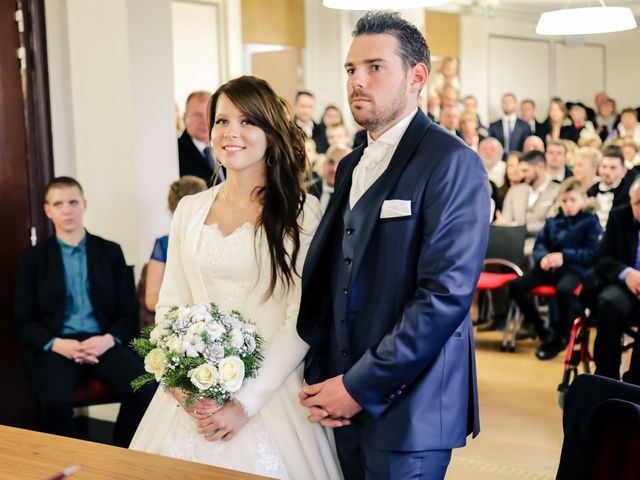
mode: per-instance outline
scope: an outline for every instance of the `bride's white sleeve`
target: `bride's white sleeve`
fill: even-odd
[[[189,213],[191,210],[187,204],[187,196],[178,205],[172,218],[168,244],[168,253],[157,305],[155,318],[157,323],[171,306],[177,305],[179,306],[193,303],[188,283],[184,271],[182,257],[182,234],[185,230],[184,226],[189,220]]]
[[[296,326],[301,297],[301,279],[295,275],[294,282],[288,291],[286,301],[286,313],[285,320],[279,329],[263,346],[264,361],[255,378],[246,380],[241,389],[233,395],[232,400],[243,408],[245,415],[251,417],[256,413],[270,400],[272,396],[284,383],[289,376],[302,362],[307,352],[309,347],[297,334]],[[319,203],[316,197],[308,195],[306,199],[303,214],[303,227],[300,237],[301,242],[297,262],[297,272],[301,274],[308,249],[322,215]]]

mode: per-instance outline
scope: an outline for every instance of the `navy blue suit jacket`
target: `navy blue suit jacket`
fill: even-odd
[[[332,357],[342,354],[329,348],[331,335],[346,336],[351,352],[351,365],[344,374],[344,386],[364,410],[352,419],[373,448],[398,451],[434,450],[464,446],[468,433],[479,433],[479,424],[472,324],[468,312],[486,250],[490,210],[487,175],[477,154],[418,111],[401,140],[386,171],[379,181],[384,183],[367,205],[366,220],[354,234],[358,248],[353,261],[351,291],[357,298],[350,298],[349,303],[358,312],[349,332],[332,313],[331,266],[335,261],[334,239],[349,195],[353,170],[361,158],[364,147],[358,147],[340,162],[335,192],[310,247],[302,275],[302,298],[297,331],[311,347],[304,366],[307,383],[316,383],[344,372],[331,371]],[[411,216],[380,219],[381,205],[387,199],[411,200]]]
[[[522,151],[525,139],[533,133],[528,123],[521,119],[517,118],[510,140],[509,151]],[[505,147],[505,141],[502,120],[502,118],[490,124],[488,133],[490,137],[494,137]],[[503,159],[506,159],[507,155],[503,155]]]

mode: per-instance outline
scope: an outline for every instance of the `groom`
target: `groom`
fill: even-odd
[[[345,67],[351,111],[356,121],[368,131],[368,147],[358,147],[339,164],[334,194],[308,252],[302,278],[302,298],[297,330],[310,347],[305,372],[306,385],[300,395],[301,403],[310,410],[309,420],[335,428],[338,456],[346,479],[381,478],[443,479],[454,447],[464,446],[468,433],[478,434],[479,425],[472,326],[468,312],[486,249],[490,208],[487,177],[478,156],[458,139],[433,123],[416,107],[417,99],[428,78],[429,52],[424,38],[417,28],[393,12],[369,12],[358,21]]]

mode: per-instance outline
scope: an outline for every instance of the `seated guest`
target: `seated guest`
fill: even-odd
[[[536,235],[543,227],[549,211],[557,199],[559,185],[550,181],[547,175],[545,157],[541,152],[531,151],[521,156],[519,166],[524,179],[523,183],[510,188],[503,202],[503,208],[500,216],[495,223],[501,225],[526,225],[527,234],[524,247],[524,254],[528,256],[532,253]]]
[[[521,119],[517,117],[516,110],[517,107],[516,98],[512,93],[505,93],[502,98],[502,109],[504,114],[502,118],[490,124],[489,131],[489,136],[495,138],[502,144],[504,151],[503,159],[505,159],[511,150],[522,151],[525,139],[533,133],[527,123]]]
[[[498,140],[492,137],[488,137],[481,141],[478,147],[478,154],[482,161],[489,178],[498,188],[503,186],[506,167],[506,163],[502,161],[503,155],[503,151],[502,146]]]
[[[548,116],[537,134],[537,136],[541,137],[545,143],[545,144],[552,140],[566,139],[570,137],[570,129],[571,121],[567,119],[567,111],[564,102],[558,97],[551,99],[548,109]]]
[[[67,436],[77,436],[73,419],[74,395],[80,379],[84,377],[97,378],[115,392],[122,402],[114,432],[114,444],[127,447],[155,390],[155,384],[149,384],[134,393],[129,382],[145,373],[143,362],[127,345],[138,332],[138,308],[133,276],[126,263],[120,245],[86,232],[83,222],[86,203],[80,183],[70,177],[58,177],[51,181],[44,191],[44,211],[54,225],[56,234],[24,252],[18,274],[14,310],[18,338],[28,349],[32,381],[37,397],[43,429],[49,433]]]
[[[597,278],[598,289],[592,292],[596,299],[597,334],[595,339],[594,358],[596,365],[595,374],[615,379],[620,379],[621,350],[621,338],[630,322],[637,317],[637,311],[640,306],[640,253],[638,240],[640,217],[640,179],[636,179],[632,184],[629,192],[630,202],[612,210],[606,230],[594,256],[594,272]],[[630,368],[623,378],[631,383],[640,384],[640,348],[636,347],[633,352]]]
[[[488,136],[487,129],[483,124],[479,116],[478,111],[478,103],[477,98],[473,95],[466,95],[463,99],[462,103],[463,105],[463,113],[469,113],[473,115],[476,121],[476,125],[479,133],[482,137]]]
[[[622,149],[625,162],[625,166],[626,166],[628,170],[635,169],[637,171],[640,164],[640,145],[636,144],[631,138],[626,138],[618,141],[617,143]]]
[[[611,137],[624,139],[625,138],[631,138],[636,144],[640,144],[640,124],[638,121],[638,114],[636,110],[632,108],[625,108],[620,115],[620,120]]]
[[[520,106],[520,118],[524,121],[530,126],[532,134],[537,135],[542,127],[542,123],[538,122],[535,116],[535,108],[536,110],[535,102],[531,99],[526,99],[521,101]]]
[[[349,132],[344,124],[339,124],[328,127],[326,131],[327,139],[329,146],[338,145],[338,144],[347,145],[351,144],[351,138]]]
[[[578,142],[578,147],[589,147],[599,149],[602,147],[602,141],[597,134],[591,132],[587,132],[582,134]]]
[[[551,180],[556,183],[561,183],[567,178],[573,175],[572,171],[567,164],[567,148],[562,141],[555,140],[548,142],[546,150],[547,170],[548,175]]]
[[[553,358],[566,347],[567,342],[575,314],[573,292],[580,283],[590,265],[601,231],[598,219],[590,205],[582,185],[577,179],[569,178],[560,185],[559,190],[560,211],[556,216],[547,219],[543,228],[537,235],[532,255],[534,267],[527,273],[509,284],[510,296],[514,299],[525,316],[525,321],[532,325],[542,344],[535,353],[540,360],[547,360]],[[541,285],[552,285],[556,287],[556,294],[555,298],[558,309],[558,317],[550,332],[545,326],[539,313],[528,292],[533,288]]]
[[[509,189],[513,186],[520,184],[523,180],[523,176],[519,166],[520,158],[522,154],[516,151],[512,151],[508,156],[506,162],[506,167],[505,171],[504,182],[499,191],[501,200],[504,200]]]
[[[616,106],[616,101],[610,98],[607,98],[597,106],[598,112],[595,121],[596,121],[595,126],[600,139],[604,142],[611,133],[615,129],[617,117]]]
[[[568,103],[567,107],[569,111],[569,116],[571,123],[567,132],[567,136],[561,138],[571,140],[577,144],[582,134],[596,134],[596,130],[592,122],[587,119],[587,113],[586,108],[582,103],[578,102],[579,103]]]
[[[329,105],[325,107],[321,120],[321,122],[325,129],[327,129],[332,126],[344,124],[342,113],[339,108],[334,105]]]
[[[532,135],[527,137],[524,143],[523,148],[523,152],[521,153],[526,153],[533,150],[539,151],[545,154],[545,145],[542,139],[536,135]]]
[[[323,163],[322,171],[323,173],[320,200],[320,205],[323,212],[326,210],[334,190],[336,172],[340,161],[352,150],[346,145],[339,144],[335,145],[332,145],[327,151],[325,159]]]
[[[317,124],[313,121],[313,117],[315,106],[315,98],[313,94],[307,91],[299,91],[296,95],[293,110],[294,110],[295,122],[307,138],[313,139],[316,144],[317,153],[322,153],[326,152],[328,145],[325,129],[323,125]]]
[[[630,181],[633,181],[632,176],[626,177],[627,170],[624,163],[624,158],[621,147],[615,145],[610,145],[603,150],[603,157],[599,169],[600,182],[592,186],[587,192],[588,196],[597,198],[599,206],[597,210],[597,214],[600,220],[601,226],[605,231],[610,210],[614,207],[627,204],[629,200],[628,191]]]
[[[157,303],[165,267],[168,248],[168,235],[156,239],[152,253],[147,266],[146,277],[145,304],[148,310],[153,312]],[[168,207],[171,213],[173,214],[180,200],[185,196],[200,192],[207,189],[206,183],[201,179],[193,176],[184,176],[171,184],[168,196]]]
[[[207,106],[211,93],[204,91],[197,91],[191,93],[187,98],[184,117],[185,128],[178,140],[179,176],[191,175],[201,178],[210,186],[212,181],[216,164],[210,144],[209,133],[207,122]],[[218,181],[224,181],[224,168],[219,168]]]
[[[459,130],[458,134],[470,148],[477,152],[478,150],[479,143],[486,138],[479,133],[477,119],[477,115],[471,112],[463,112],[460,117]]]
[[[576,179],[579,180],[585,191],[587,191],[594,185],[600,181],[598,174],[600,163],[602,159],[602,155],[599,150],[588,147],[579,148],[574,155],[573,174]]]
[[[440,126],[447,130],[453,135],[457,135],[459,120],[459,112],[457,107],[447,106],[442,108],[439,122]]]

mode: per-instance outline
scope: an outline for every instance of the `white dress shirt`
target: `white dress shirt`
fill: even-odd
[[[542,193],[543,193],[552,181],[548,178],[540,187],[538,190],[535,190],[530,184],[529,187],[528,208],[532,208],[535,204]]]
[[[506,143],[508,139],[510,143],[510,133],[514,130],[517,118],[515,113],[508,116],[505,115],[502,119],[503,133],[505,141],[505,148],[509,149],[509,145]]]
[[[350,192],[349,201],[350,208],[352,208],[372,184],[382,175],[389,165],[392,157],[401,139],[418,109],[416,108],[408,115],[397,123],[374,141],[367,132],[368,143],[359,162],[352,173],[352,184]]]
[[[209,144],[200,141],[192,137],[192,139],[191,137],[193,143],[202,155],[205,156],[204,151],[204,150],[208,145]],[[213,153],[213,148],[212,150],[212,155]]]

